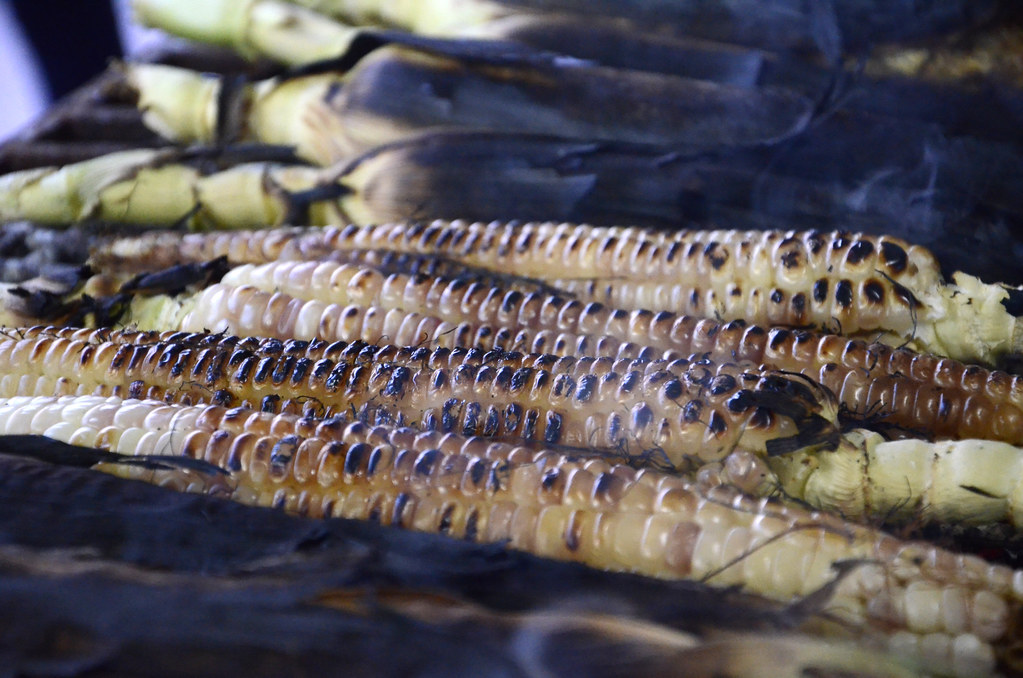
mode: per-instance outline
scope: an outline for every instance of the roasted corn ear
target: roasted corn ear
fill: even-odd
[[[993,646],[1010,642],[1007,635],[1019,605],[1019,573],[927,545],[910,543],[821,514],[745,498],[722,487],[704,493],[679,478],[594,461],[582,461],[485,440],[263,413],[212,406],[193,407],[89,396],[5,399],[0,406],[0,430],[6,433],[41,433],[59,440],[131,454],[184,454],[230,470],[229,478],[110,465],[105,470],[189,491],[221,494],[246,503],[275,506],[301,514],[354,517],[486,542],[503,541],[513,547],[551,557],[664,577],[701,579],[718,586],[738,585],[782,600],[834,586],[826,612],[861,630],[884,629],[892,643],[942,670],[968,674],[993,668]],[[838,580],[832,567],[840,562],[854,562]]]
[[[893,237],[831,232],[685,231],[670,233],[634,228],[605,228],[562,224],[468,223],[458,221],[331,228],[323,230],[191,236],[179,248],[174,238],[111,245],[96,261],[121,266],[145,259],[203,260],[224,256],[237,263],[328,259],[334,253],[380,250],[431,256],[493,272],[512,270],[529,280],[539,280],[571,300],[601,303],[612,309],[648,309],[769,326],[814,327],[838,333],[866,336],[965,361],[997,364],[1005,357],[1019,352],[1022,341],[1017,319],[1021,289],[981,281],[959,272],[947,283],[934,256],[928,250]],[[326,273],[330,264],[292,265],[297,277],[308,277],[317,271],[318,300],[327,301]],[[272,275],[273,264],[267,264],[249,279]],[[272,284],[283,284],[283,273]]]
[[[800,375],[698,361],[651,362],[586,359],[562,363],[543,356],[493,353],[485,360],[461,353],[396,348],[384,362],[261,353],[229,346],[194,349],[205,337],[197,334],[188,341],[135,345],[129,336],[94,332],[95,343],[71,333],[44,330],[29,332],[29,338],[0,340],[0,393],[5,396],[95,393],[165,399],[169,402],[212,402],[278,411],[282,408],[310,412],[318,416],[347,415],[373,420],[413,422],[429,429],[492,436],[508,436],[584,450],[591,449],[637,457],[651,456],[674,467],[684,467],[692,460],[721,458],[737,447],[762,452],[834,443],[837,407],[830,393]],[[343,355],[350,347],[342,345],[330,349]]]
[[[939,34],[982,23],[999,3],[994,0],[975,2],[939,0],[923,3],[853,0],[829,9],[823,17],[811,8],[789,3],[767,5],[751,0],[722,5],[693,2],[580,2],[576,0],[513,2],[439,0],[422,2],[291,0],[313,11],[299,13],[299,29],[287,32],[288,22],[279,17],[284,11],[267,0],[246,3],[157,0],[133,0],[137,15],[146,23],[193,39],[231,46],[243,53],[256,52],[290,62],[300,55],[277,46],[298,43],[301,36],[310,34],[305,24],[360,24],[393,26],[429,35],[475,35],[485,37],[519,37],[501,21],[516,18],[531,25],[542,24],[551,14],[572,17],[573,23],[605,19],[635,22],[634,32],[647,31],[704,38],[773,49],[817,49],[837,58],[844,49],[855,50],[884,41]],[[305,62],[324,57],[310,45],[304,57]],[[314,46],[332,46],[338,43],[321,38]],[[275,39],[260,39],[265,31]],[[830,29],[835,35],[821,42]],[[315,33],[333,34],[324,27]],[[246,27],[254,23],[260,30]]]
[[[120,323],[147,330],[212,331],[290,339],[382,343],[429,348],[472,348],[646,360],[706,356],[715,361],[740,361],[806,375],[835,393],[849,422],[868,421],[893,433],[960,438],[985,437],[1023,445],[1023,399],[1016,378],[949,360],[833,335],[758,326],[739,321],[724,323],[664,312],[626,311],[579,300],[514,289],[514,277],[504,278],[513,288],[494,287],[460,278],[410,276],[326,261],[284,262],[259,266],[243,265],[224,274],[209,265],[183,264],[101,291],[88,282],[78,301],[32,295],[8,299],[6,322],[12,325],[22,321]],[[199,291],[171,296],[159,293],[169,292],[197,283]],[[538,281],[523,279],[526,288]]]

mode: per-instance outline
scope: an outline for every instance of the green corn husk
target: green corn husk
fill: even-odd
[[[161,29],[188,39],[228,47],[249,58],[264,56],[289,64],[301,64],[335,57],[347,50],[360,31],[306,9],[274,0],[133,0],[135,20],[144,25]]]
[[[798,94],[776,89],[750,90],[672,76],[597,67],[579,62],[547,63],[527,58],[506,58],[497,63],[478,58],[465,58],[390,44],[367,55],[348,73],[327,72],[260,82],[238,89],[234,100],[224,100],[219,80],[179,69],[141,64],[124,66],[125,79],[139,94],[139,106],[149,127],[178,143],[222,143],[255,142],[296,147],[299,156],[323,166],[350,160],[374,147],[424,132],[470,130],[553,135],[584,140],[615,141],[703,149],[771,142],[792,135],[808,123],[813,103]],[[227,118],[222,109],[243,112],[232,129],[218,130],[217,121]]]

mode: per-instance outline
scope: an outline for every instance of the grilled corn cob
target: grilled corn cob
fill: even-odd
[[[559,292],[580,302],[594,302],[614,308],[663,310],[700,316],[795,327],[839,325],[848,334],[887,330],[901,339],[913,337],[915,319],[917,336],[926,333],[928,303],[933,308],[935,344],[950,331],[940,321],[964,289],[952,286],[944,291],[938,266],[927,251],[892,238],[834,234],[731,231],[688,232],[663,245],[610,236],[574,241],[579,250],[597,260],[574,267],[568,249],[560,247],[569,237],[552,243],[541,237],[527,248],[526,256],[506,256],[502,264],[495,258],[481,263],[478,246],[464,261],[496,271],[503,265],[527,277],[543,280]],[[266,291],[278,291],[308,299],[344,303],[343,284],[358,272],[355,267],[324,263],[318,265],[269,263],[259,268],[241,267],[224,278],[230,284],[252,284]],[[381,278],[368,272],[358,275],[360,286],[371,290],[385,284]],[[387,278],[390,288],[408,287],[409,277],[395,274]],[[529,243],[530,229],[522,229],[515,244]],[[347,303],[381,303],[368,296]],[[315,285],[313,279],[333,282]]]
[[[557,365],[556,359],[495,352],[485,360],[447,351],[435,356],[427,350],[396,349],[386,361],[370,362],[285,355],[260,355],[249,350],[217,346],[195,350],[196,340],[137,346],[117,333],[92,335],[103,340],[98,344],[46,331],[0,341],[0,389],[2,396],[85,393],[140,396],[178,402],[212,402],[276,410],[309,408],[318,415],[345,415],[420,423],[427,428],[493,436],[510,436],[582,449],[592,448],[633,456],[651,456],[680,468],[693,459],[719,459],[738,446],[763,453],[776,445],[802,447],[829,443],[835,435],[836,406],[829,393],[799,375],[699,362],[639,362],[585,359]],[[450,367],[433,367],[435,362],[446,362]]]
[[[191,295],[140,297],[123,304],[124,295],[113,295],[115,315],[102,306],[93,317],[79,309],[73,317],[115,320],[143,329],[201,331],[205,329],[244,335],[383,343],[430,348],[476,348],[647,360],[661,358],[669,360],[704,355],[715,361],[741,361],[806,375],[834,392],[849,418],[926,436],[962,438],[983,437],[1023,445],[1023,393],[1016,378],[948,360],[835,336],[780,329],[767,330],[738,321],[721,323],[662,312],[628,312],[558,298],[435,279],[411,279],[399,274],[384,277],[370,270],[310,262],[303,264],[278,263],[262,270],[261,282],[253,279],[257,269],[243,267],[228,274],[223,281]],[[305,300],[280,292],[262,291],[244,283],[257,281],[264,290],[296,291],[298,285],[305,297],[328,293],[333,301]],[[5,318],[12,325],[32,313],[18,311],[24,300],[16,297]],[[33,317],[51,322],[59,316]]]
[[[454,19],[449,29],[419,25],[419,21],[448,23],[443,17],[464,12],[467,5],[459,1],[457,8],[443,6],[431,12],[426,4],[409,7],[326,7],[322,10],[348,22],[393,25],[441,36],[504,40],[613,67],[656,72],[743,87],[753,91],[782,87],[816,98],[828,87],[834,73],[809,63],[800,55],[712,42],[693,35],[707,37],[707,11],[715,22],[723,20],[706,7],[687,9],[701,18],[683,23],[663,20],[678,7],[659,6],[655,32],[644,19],[639,25],[628,19],[594,14],[595,7],[587,5],[584,15],[556,8],[503,7],[470,20]],[[964,115],[972,120],[966,126],[973,134],[984,137],[1001,127],[1007,139],[1014,139],[998,97],[972,99],[964,87],[952,93],[946,87],[920,91],[921,83],[881,81],[858,81],[855,88],[862,96],[843,101],[843,108],[906,120],[913,117],[941,123],[953,134],[963,134]],[[858,17],[845,28],[856,30],[861,22],[875,21],[904,30],[931,23],[932,29],[947,21],[957,30],[984,17],[985,11],[975,12],[978,2],[953,7],[942,0],[942,7],[923,8],[918,4],[893,10],[890,3]],[[315,61],[349,43],[345,28],[318,17],[316,24],[324,23],[325,40],[310,39],[306,21],[299,21],[291,38],[285,25],[274,26],[287,50],[256,46],[255,50],[292,63],[304,61],[296,50],[307,50],[307,61]],[[763,30],[761,22],[800,18],[786,28],[801,30],[798,25],[805,17],[805,7],[791,8],[779,15],[752,1],[741,10],[733,8],[759,36],[771,35],[769,49],[779,48],[777,34]],[[919,65],[921,49],[909,49],[867,60],[867,70],[884,74],[891,70],[889,62],[901,59]],[[143,15],[168,11],[145,7],[169,4],[171,10],[187,13],[187,4],[145,1],[139,3]],[[381,41],[424,42],[391,32],[373,36]],[[955,47],[937,50],[937,60],[956,60]],[[981,58],[968,63],[971,72],[991,70]],[[269,12],[287,16],[288,8],[258,11],[257,26]],[[872,47],[879,37],[876,28],[865,34]],[[621,8],[617,5],[602,10],[614,15]],[[345,54],[348,60],[361,53],[357,48]],[[912,22],[894,18],[913,14]],[[338,40],[325,37],[336,33],[346,37]],[[1013,74],[1017,69],[1010,63],[1004,70]],[[837,56],[838,44],[832,44],[832,57]],[[174,19],[164,27],[175,31]],[[821,18],[826,26],[830,8]]]
[[[836,585],[827,612],[858,628],[905,629],[890,639],[901,646],[916,642],[930,664],[964,673],[990,670],[993,660],[991,644],[1008,645],[1011,621],[1018,611],[1020,573],[924,545],[912,544],[817,513],[746,499],[719,487],[705,495],[681,479],[594,461],[579,462],[554,454],[457,436],[388,429],[225,408],[170,406],[160,402],[94,397],[9,398],[0,404],[0,432],[41,433],[60,440],[132,454],[179,454],[202,459],[232,471],[230,479],[112,466],[106,470],[194,492],[223,494],[246,503],[275,506],[307,515],[333,515],[368,519],[480,541],[507,541],[511,546],[554,558],[577,560],[599,567],[640,572],[656,576],[702,579],[719,586],[738,585],[784,600],[828,586],[835,576],[830,567],[841,561],[858,561]]]
[[[488,367],[540,374],[544,367],[578,392],[590,388],[599,366],[628,370],[629,361],[597,361],[535,356],[502,356],[497,352],[380,348],[360,344],[257,341],[210,335],[136,333],[40,329],[27,330],[20,344],[0,347],[0,357],[5,365],[31,362],[39,354],[55,361],[35,379],[27,375],[0,380],[0,393],[106,393],[140,395],[172,401],[256,405],[267,410],[305,411],[320,415],[346,411],[332,394],[293,383],[293,374],[331,370],[327,379],[342,380],[339,364],[408,366],[432,369],[430,378],[453,370],[465,379],[470,370]],[[808,453],[785,445],[784,452],[761,462],[741,451],[729,455],[722,481],[739,487],[748,494],[768,496],[778,489],[803,502],[853,518],[896,520],[907,518],[987,524],[1016,519],[1016,475],[1004,471],[1019,464],[1018,447],[990,441],[970,440],[959,443],[885,442],[875,433],[859,432],[847,435],[835,452]],[[493,400],[478,406],[468,403],[451,410],[448,399],[439,422],[429,424],[440,429],[491,435],[516,434],[516,430],[504,431],[493,414]],[[639,455],[625,447],[619,437],[615,451],[637,463],[681,465],[684,461],[670,444]],[[646,383],[662,379],[658,366],[676,374],[685,363],[654,363],[644,366]],[[703,461],[718,458],[729,448],[724,440],[704,441],[700,456]],[[975,406],[983,397],[976,393],[963,409],[978,416],[968,420],[979,428],[991,411]],[[53,377],[73,364],[84,364],[79,383]],[[708,394],[719,392],[731,377],[723,372],[708,382]],[[384,392],[394,384],[384,369],[373,376]],[[352,397],[352,407],[374,400],[371,392]],[[215,376],[236,364],[236,374],[225,382]],[[796,436],[797,445],[812,445],[815,438]],[[902,413],[904,423],[912,418],[923,407]],[[607,441],[591,437],[589,444],[607,447]],[[543,445],[560,442],[536,435]],[[248,387],[239,375],[254,374]],[[773,428],[774,435],[784,435],[785,426]],[[620,389],[614,396],[628,405]],[[388,405],[390,399],[384,398],[374,406]],[[559,419],[562,433],[570,426]],[[478,391],[481,383],[477,377],[472,388]],[[479,428],[479,420],[495,419]],[[271,393],[271,384],[283,384]],[[694,408],[691,400],[683,411]]]
[[[553,53],[569,55],[613,67],[636,69],[747,86],[754,85],[767,56],[757,50],[741,50],[732,45],[721,45],[680,35],[651,34],[621,20],[595,16],[589,12],[583,21],[573,15],[500,10],[497,14],[478,15],[471,20],[458,19],[446,29],[413,26],[358,11],[346,16],[343,11],[331,21],[320,15],[263,1],[246,7],[234,2],[232,8],[213,12],[222,16],[233,12],[249,13],[251,17],[248,30],[228,20],[221,23],[189,20],[188,3],[168,3],[161,0],[136,0],[137,16],[149,24],[186,37],[229,46],[248,56],[262,55],[293,65],[318,61],[327,58],[349,56],[355,36],[365,39],[371,34],[380,41],[425,42],[392,32],[385,35],[371,30],[353,31],[346,23],[370,24],[397,23],[437,37],[510,41]],[[428,11],[419,16],[434,22],[444,15]],[[274,41],[261,37],[260,33],[276,34]],[[295,16],[294,27],[288,27],[289,16]],[[425,4],[412,7],[413,11],[429,7]],[[209,30],[219,24],[220,30]]]
[[[160,250],[170,246],[172,257],[195,261],[224,255],[236,262],[322,259],[337,251],[382,250],[432,255],[490,271],[512,270],[525,277],[541,280],[568,296],[624,309],[642,308],[767,325],[814,326],[848,334],[860,333],[961,360],[993,364],[1020,350],[1023,332],[1017,325],[1019,289],[987,284],[960,272],[947,284],[931,252],[893,237],[814,232],[686,231],[671,234],[646,230],[547,224],[468,224],[461,222],[436,222],[432,224],[406,224],[212,236],[194,236],[180,245],[172,239],[114,245],[108,254],[99,253],[97,262],[166,259]]]
[[[36,320],[54,321],[62,310],[76,311],[65,317],[73,323],[92,318],[100,324],[117,320],[143,329],[200,331],[206,329],[243,335],[368,342],[437,348],[468,347],[618,358],[675,359],[703,354],[715,361],[744,361],[807,375],[835,393],[849,417],[930,437],[985,437],[1023,445],[1023,396],[1016,380],[1003,374],[882,345],[872,345],[832,335],[780,329],[766,330],[737,321],[725,324],[662,312],[624,311],[533,293],[526,294],[462,282],[379,274],[374,270],[325,262],[284,262],[260,267],[243,266],[228,273],[222,281],[191,295],[139,297],[126,304],[124,294],[114,294],[112,306],[102,306],[90,315],[88,304],[41,301],[39,308],[57,310],[52,316],[35,315]],[[180,268],[203,279],[205,272],[187,264],[133,283],[144,288],[150,278],[170,281],[175,287],[189,282],[173,274]],[[33,315],[20,307],[37,299],[10,299],[5,322],[15,324]],[[94,296],[102,296],[89,282],[83,290]]]

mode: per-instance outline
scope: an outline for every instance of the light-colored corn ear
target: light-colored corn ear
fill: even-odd
[[[132,0],[136,20],[147,26],[161,29],[184,38],[229,47],[249,58],[264,56],[289,64],[297,65],[340,56],[347,50],[357,31],[310,10],[274,0]]]
[[[745,498],[722,487],[703,491],[676,477],[470,438],[254,412],[250,410],[167,405],[161,402],[89,397],[12,398],[0,401],[0,433],[42,434],[66,442],[129,454],[183,454],[230,470],[229,477],[110,464],[103,470],[194,492],[220,493],[242,502],[281,508],[297,513],[365,519],[486,542],[497,541],[544,556],[669,578],[701,578],[716,586],[739,585],[782,601],[828,589],[824,611],[858,633],[889,632],[890,644],[947,674],[992,670],[994,662],[992,644],[1006,643],[1023,575],[972,557],[958,556],[927,545],[910,543],[818,513]],[[858,562],[837,579],[831,565],[842,561]]]
[[[887,441],[877,433],[862,430],[847,435],[835,450],[807,454],[799,452],[770,459],[769,463],[786,494],[815,506],[853,519],[895,522],[941,522],[980,525],[1009,521],[1018,527],[1023,526],[1023,448],[1005,443],[978,439],[933,442],[917,439]]]

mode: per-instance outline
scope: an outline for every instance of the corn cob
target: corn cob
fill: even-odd
[[[556,52],[628,67],[651,68],[650,56],[656,53],[660,57],[653,69],[664,73],[704,75],[698,68],[689,74],[686,57],[704,57],[710,51],[712,64],[734,71],[758,68],[763,56],[735,59],[735,48],[729,45],[726,56],[686,38],[673,22],[662,24],[674,34],[650,35],[646,30],[612,16],[604,17],[585,11],[585,18],[556,11],[514,11],[486,2],[463,3],[412,3],[399,7],[327,7],[307,2],[288,3],[271,0],[247,0],[241,3],[228,0],[133,0],[136,19],[146,25],[197,41],[226,46],[249,58],[261,56],[294,66],[345,56],[357,37],[370,33],[371,27],[396,26],[429,36],[443,37],[509,40]],[[597,28],[610,45],[593,44],[589,32]],[[749,72],[742,72],[743,83],[751,84]],[[351,26],[364,26],[362,31]]]
[[[179,244],[177,238],[118,244],[98,253],[96,262],[123,267],[131,261],[176,259],[195,260],[225,256],[236,263],[323,259],[335,252],[381,250],[428,255],[490,271],[510,271],[546,283],[567,296],[626,309],[650,309],[768,325],[814,326],[848,334],[888,334],[888,341],[971,362],[998,363],[1004,356],[1019,352],[1022,341],[1014,313],[1019,289],[986,284],[969,275],[955,274],[953,283],[944,282],[937,262],[927,250],[887,236],[820,232],[684,231],[670,234],[648,230],[545,224],[468,224],[461,222],[435,222],[431,224],[390,224],[379,226],[333,228],[310,232],[296,230],[191,237]]]
[[[605,450],[631,455],[660,455],[672,466],[684,467],[691,459],[719,459],[738,446],[762,452],[778,443],[801,447],[830,441],[837,409],[829,394],[802,377],[706,362],[640,362],[582,359],[553,370],[530,366],[547,361],[543,356],[493,355],[481,363],[477,357],[461,362],[458,355],[447,351],[434,358],[430,351],[397,350],[389,360],[372,363],[293,356],[260,356],[245,350],[214,347],[195,350],[189,342],[137,346],[112,333],[99,344],[44,335],[0,342],[0,393],[6,396],[38,394],[125,394],[183,402],[212,402],[270,409],[309,409],[321,416],[350,414],[423,424],[426,428],[492,436],[514,436],[554,445]],[[441,360],[451,367],[432,367]]]
[[[420,433],[218,407],[188,407],[102,397],[11,398],[0,403],[0,432],[41,433],[59,440],[131,454],[184,454],[231,470],[230,479],[114,466],[105,470],[189,491],[222,494],[245,503],[274,506],[305,515],[330,515],[366,519],[480,541],[507,541],[511,546],[550,557],[582,561],[598,567],[639,572],[660,577],[703,579],[720,586],[738,585],[783,600],[828,586],[838,561],[863,560],[838,582],[827,612],[858,628],[906,629],[891,640],[905,645],[921,633],[931,639],[919,645],[939,649],[929,660],[951,661],[959,673],[991,669],[991,643],[1005,643],[1017,608],[1023,575],[967,556],[957,556],[926,545],[902,543],[891,537],[824,515],[747,499],[719,487],[705,495],[681,479],[592,460],[582,462],[545,452],[533,452],[510,445],[435,433]]]
[[[1023,445],[1023,394],[1015,378],[950,361],[830,335],[780,329],[766,330],[737,321],[724,324],[666,313],[628,312],[532,293],[526,294],[462,282],[417,278],[328,263],[285,262],[256,268],[243,266],[227,274],[222,282],[185,297],[141,297],[125,305],[123,293],[111,297],[124,316],[79,309],[70,320],[111,318],[148,330],[213,331],[301,340],[356,341],[436,348],[468,347],[630,359],[676,359],[702,354],[716,361],[742,361],[806,375],[834,392],[849,418],[929,437],[984,437]],[[12,325],[32,314],[10,304],[5,322]],[[52,322],[59,316],[41,316],[37,319]],[[90,282],[85,289],[97,297]]]
[[[411,345],[470,346],[568,354],[680,358],[707,352],[714,360],[745,360],[783,370],[803,372],[832,390],[850,412],[880,414],[891,424],[937,435],[968,437],[982,434],[1023,444],[1023,394],[1013,385],[1009,398],[993,396],[1008,376],[987,375],[981,370],[878,346],[870,347],[834,337],[762,329],[731,323],[725,326],[667,313],[627,312],[572,300],[520,293],[441,279],[414,279],[397,273],[386,277],[369,269],[326,263],[278,263],[256,268],[242,266],[226,274],[221,285],[210,287],[190,302],[155,299],[137,304],[134,319],[143,329],[199,331],[207,328],[239,334]],[[986,394],[967,383],[990,383],[993,390]]]
[[[792,451],[770,457],[766,465],[742,451],[729,454],[724,472],[713,484],[729,483],[754,496],[768,496],[780,488],[791,497],[851,518],[898,520],[907,518],[987,524],[1015,518],[1014,474],[1006,474],[1020,456],[1018,447],[987,441],[927,444],[922,441],[883,442],[877,434],[858,432],[844,438],[837,452],[815,454]],[[206,374],[196,378],[196,368],[210,370],[218,361],[211,348],[232,356],[231,363],[248,354],[237,366],[240,374],[248,362],[256,362],[255,371],[272,376],[273,382],[290,380],[288,375],[278,376],[282,355],[300,370],[302,364],[350,363],[430,366],[438,371],[483,366],[524,369],[545,367],[582,385],[593,372],[593,361],[535,356],[518,358],[477,351],[437,351],[372,347],[360,344],[257,341],[206,335],[34,329],[25,331],[25,343],[51,338],[51,348],[38,348],[48,356],[61,356],[62,366],[78,351],[97,346],[100,372],[105,360],[102,355],[111,339],[124,343],[109,363],[124,362],[130,370],[118,380],[107,377],[91,380],[88,369],[77,389],[66,379],[53,385],[48,374],[36,381],[16,379],[18,393],[76,392],[93,394],[97,382],[108,384],[99,392],[142,395],[180,401],[256,404],[265,409],[304,410],[320,415],[344,410],[321,393],[286,389],[281,393],[245,398],[238,386],[222,388]],[[638,458],[648,463],[682,463],[668,445],[663,451]],[[180,375],[178,387],[149,366],[155,361]],[[23,361],[27,347],[14,347],[7,359],[13,363]],[[981,416],[975,395],[964,410]],[[13,381],[0,382],[0,392],[10,396]],[[149,369],[158,374],[146,380],[132,380]],[[713,469],[703,467],[700,472],[705,485]],[[917,406],[903,421],[920,411],[921,423],[927,413]],[[595,361],[604,364],[630,365],[627,361]],[[703,453],[700,458],[713,459],[721,454]],[[976,425],[988,423],[976,418],[969,420]],[[677,371],[680,363],[665,366]],[[909,455],[921,461],[906,462]],[[647,366],[646,374],[658,374]],[[720,386],[713,381],[711,393]],[[492,435],[501,431],[482,429]]]
[[[926,124],[917,127],[865,119],[852,121],[850,130],[831,120],[805,129],[797,142],[799,149],[815,148],[820,152],[781,152],[787,144],[728,149],[710,154],[665,153],[663,149],[479,132],[431,133],[383,146],[351,163],[341,181],[350,192],[343,202],[345,217],[354,223],[437,218],[551,220],[676,228],[693,220],[810,229],[825,224],[854,231],[917,233],[905,227],[906,211],[920,191],[928,190],[933,211],[919,216],[920,222],[945,234],[960,233],[965,241],[980,243],[997,231],[974,214],[987,209],[1010,223],[1018,223],[1023,207],[1011,178],[1019,174],[1023,163],[1005,147],[976,140],[957,140],[947,152],[949,169],[927,184],[914,169],[927,161],[935,130]],[[904,166],[878,174],[891,160],[878,149],[898,142]],[[821,177],[821,166],[842,167],[841,177]],[[936,219],[954,210],[968,215],[954,221]],[[452,184],[461,187],[458,193],[446,192]]]
[[[443,17],[465,12],[466,5],[460,2],[457,8],[443,7],[432,13],[426,4],[397,8],[357,7],[323,8],[342,22],[397,25],[433,35],[490,40],[508,40],[552,53],[565,54],[611,67],[654,72],[749,88],[750,92],[782,88],[797,91],[814,98],[827,87],[833,74],[787,53],[771,53],[692,37],[708,27],[703,20],[684,24],[664,20],[666,11],[675,11],[675,7],[660,7],[655,18],[659,30],[611,16],[594,15],[594,7],[587,5],[584,17],[554,8],[498,8],[496,14],[483,9],[483,15],[449,24]],[[962,134],[964,114],[971,119],[968,128],[975,136],[989,136],[994,128],[1004,128],[1005,140],[1015,139],[1000,117],[999,101],[935,88],[921,94],[914,82],[907,93],[905,85],[881,80],[856,83],[863,96],[844,101],[844,108],[902,119],[914,117],[946,125],[952,134]],[[348,27],[320,16],[311,21],[309,13],[302,13],[293,31],[282,21],[271,29],[279,34],[272,45],[253,45],[249,49],[295,64],[337,55],[342,45],[351,45]],[[138,0],[141,15],[174,32],[182,32],[172,13],[184,14],[185,35],[203,38],[189,31],[188,4]],[[984,14],[973,1],[964,7],[924,10],[914,4],[912,21],[887,21],[901,30],[926,24],[922,11],[935,20],[941,12],[961,12],[974,15],[952,21],[957,30]],[[256,26],[274,15],[287,16],[291,9],[270,3],[257,3],[251,10]],[[739,12],[761,37],[766,34],[751,16],[766,11],[754,3]],[[870,72],[888,73],[890,58],[881,57],[867,61]],[[244,34],[244,29],[214,31],[208,40],[224,42],[224,34]],[[869,22],[890,12],[890,5],[858,18]],[[876,29],[866,33],[872,48],[878,37]],[[802,14],[804,7],[787,14],[789,19]],[[393,31],[379,41],[399,39]],[[952,59],[942,49],[937,57]],[[765,20],[779,20],[768,11]],[[238,3],[224,12],[239,11]],[[441,25],[418,25],[421,20]],[[199,32],[208,31],[208,21]],[[918,105],[921,97],[928,105]],[[448,24],[452,30],[439,28]]]
[[[951,304],[945,298],[964,293],[957,287],[944,292],[937,264],[927,251],[894,239],[844,234],[713,231],[689,232],[660,247],[648,242],[610,237],[575,242],[585,255],[593,256],[597,247],[608,256],[574,267],[561,238],[552,243],[540,237],[524,257],[506,256],[503,263],[474,256],[482,247],[461,259],[468,264],[496,271],[501,265],[527,277],[543,280],[569,298],[624,309],[651,309],[772,325],[820,327],[837,324],[848,334],[883,330],[902,338],[912,336],[915,317],[917,334],[927,322],[926,301],[937,307],[930,315],[937,317]],[[253,284],[266,291],[277,290],[295,296],[339,303],[343,300],[329,295],[338,285],[311,287],[311,278],[344,280],[356,273],[353,269],[325,263],[314,267],[309,264],[268,264],[256,269],[242,267],[227,277],[231,284]],[[529,243],[530,232],[525,228],[516,243]],[[387,279],[392,286],[407,285],[394,274]],[[947,334],[939,325],[932,334]],[[367,298],[352,303],[371,303]],[[626,261],[613,261],[614,254]]]
[[[295,147],[299,157],[323,166],[349,161],[374,147],[418,133],[448,129],[478,130],[556,135],[560,137],[705,148],[766,142],[785,137],[807,122],[811,108],[809,100],[795,94],[776,90],[754,91],[674,77],[597,67],[582,63],[537,64],[535,58],[514,62],[505,57],[498,63],[393,45],[374,50],[346,74],[331,72],[290,79],[267,80],[236,88],[226,99],[221,81],[177,68],[139,64],[124,66],[126,82],[137,91],[146,124],[173,141],[218,144],[248,141]],[[241,110],[233,129],[217,129],[225,110]]]
[[[876,433],[861,432],[854,445],[840,445],[836,450],[813,455],[795,454],[773,458],[768,462],[781,481],[782,490],[817,507],[853,520],[867,518],[896,522],[908,521],[968,524],[990,524],[1009,521],[1017,527],[1023,525],[1023,494],[1021,487],[1023,452],[1019,447],[987,440],[970,440],[930,443],[913,439],[886,441]],[[745,482],[767,482],[752,464],[733,472]]]

